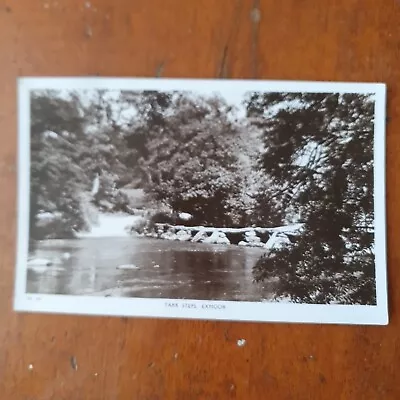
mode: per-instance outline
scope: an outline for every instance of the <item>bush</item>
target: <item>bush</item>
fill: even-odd
[[[134,224],[131,227],[131,232],[135,232],[139,234],[141,234],[145,233],[148,228],[148,223],[149,221],[144,218],[139,218],[141,219],[136,220]]]
[[[129,200],[127,195],[121,191],[117,191],[110,201],[113,203],[113,210],[116,211],[120,211],[124,212],[128,211],[129,204]]]
[[[153,214],[150,219],[150,223],[154,225],[154,224],[158,223],[169,224],[173,225],[177,223],[177,218],[170,214],[163,212],[158,212],[154,214]]]
[[[156,230],[156,224],[172,224],[170,225],[176,224],[177,220],[173,215],[163,212],[157,212],[148,218],[143,217],[137,220],[131,227],[131,231],[141,234],[148,232],[152,232]]]
[[[71,226],[68,221],[60,219],[55,219],[46,224],[38,225],[31,227],[30,237],[35,240],[56,239],[70,239],[75,238],[75,231],[74,226]]]
[[[177,218],[170,214],[163,212],[156,212],[156,213],[150,216],[148,223],[148,229],[151,231],[155,231],[156,227],[156,224],[169,224],[173,225],[177,224]]]
[[[374,257],[372,253],[367,255],[361,254],[348,254],[345,259],[329,249],[329,244],[309,233],[306,233],[299,237],[297,242],[288,247],[273,250],[259,259],[253,269],[253,275],[256,282],[279,278],[279,283],[276,290],[276,298],[288,298],[292,301],[298,303],[323,304],[335,303],[344,304],[363,304],[372,305],[376,304],[375,273]]]

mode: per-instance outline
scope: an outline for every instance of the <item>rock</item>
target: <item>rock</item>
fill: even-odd
[[[160,268],[160,265],[156,264],[152,266],[155,268]]]
[[[230,243],[229,239],[227,237],[224,232],[219,232],[219,235],[217,240],[217,244],[229,245]]]
[[[124,265],[120,265],[116,267],[116,269],[121,270],[139,270],[140,268],[133,264],[122,264]]]
[[[259,247],[261,242],[261,239],[257,236],[255,231],[254,230],[250,230],[250,231],[245,232],[245,240],[250,246]],[[263,244],[262,245],[263,247]]]
[[[36,258],[38,259],[34,259],[28,260],[28,269],[32,270],[37,273],[43,273],[47,272],[56,273],[64,271],[64,268],[60,266],[57,266],[57,264],[62,264],[61,259],[57,258],[52,259],[54,260]]]
[[[246,242],[252,245],[255,244],[253,245],[259,244],[261,243],[261,239],[260,238],[256,236],[257,237],[246,237]]]
[[[214,231],[210,236],[203,240],[203,243],[212,244],[216,244],[219,238],[219,233],[218,231]]]
[[[240,246],[249,246],[249,243],[244,241],[241,241],[237,244]]]
[[[47,259],[43,259],[37,258],[38,259],[34,259],[28,260],[28,267],[44,266],[48,267],[53,265],[53,263],[51,260]]]
[[[175,234],[173,230],[170,230],[160,235],[161,239],[168,240],[178,240],[178,238],[176,234]]]
[[[292,244],[291,243],[290,239],[284,234],[280,233],[274,233],[268,241],[264,246],[265,248],[270,249],[274,248],[275,249],[280,249]]]
[[[192,238],[191,234],[187,231],[183,230],[179,230],[176,234],[177,238],[177,240],[182,241],[188,241]]]
[[[179,219],[180,219],[184,221],[188,221],[192,219],[194,217],[191,214],[183,212],[182,212],[178,214]]]
[[[193,237],[192,242],[199,242],[201,243],[208,239],[207,231],[206,233],[204,230],[201,230]]]
[[[35,272],[39,274],[44,273],[49,270],[49,267],[44,265],[40,265],[42,266],[32,266],[28,267],[29,269],[30,270]]]
[[[214,231],[211,235],[211,236],[203,240],[203,243],[214,244],[226,244],[224,245],[230,244],[230,242],[228,238],[226,237],[225,233],[217,231]]]

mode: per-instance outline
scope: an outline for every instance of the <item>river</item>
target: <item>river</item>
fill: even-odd
[[[45,240],[36,243],[30,254],[30,259],[40,259],[52,261],[50,266],[28,268],[27,293],[109,296],[126,297],[225,300],[255,301],[270,300],[273,293],[274,283],[258,284],[253,283],[252,268],[263,251],[262,249],[241,247],[170,241],[129,236],[109,238],[103,237],[68,240]],[[117,269],[122,265],[131,265],[133,269]]]

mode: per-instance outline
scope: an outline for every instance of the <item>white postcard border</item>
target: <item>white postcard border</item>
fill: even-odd
[[[381,83],[362,83],[283,81],[224,80],[184,79],[114,78],[94,78],[90,77],[72,78],[32,78],[19,78],[18,85],[18,184],[17,247],[14,306],[15,311],[114,316],[126,316],[247,321],[378,325],[388,325],[387,275],[386,268],[386,220],[385,155],[386,85]],[[375,253],[377,305],[371,306],[357,305],[329,305],[259,302],[126,298],[107,298],[91,296],[26,294],[27,264],[29,240],[30,157],[30,90],[59,89],[157,90],[168,91],[176,90],[201,91],[208,87],[211,93],[220,91],[231,92],[239,90],[267,92],[356,93],[375,93],[374,169]]]

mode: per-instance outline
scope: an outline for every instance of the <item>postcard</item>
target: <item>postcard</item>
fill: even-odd
[[[18,80],[18,167],[18,228],[15,297],[14,307],[17,311],[73,314],[279,322],[383,325],[388,323],[386,263],[385,166],[385,124],[386,86],[380,83],[347,83],[278,81],[118,78],[43,78],[25,77]]]

